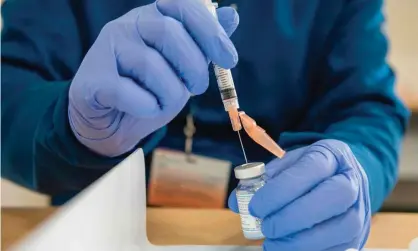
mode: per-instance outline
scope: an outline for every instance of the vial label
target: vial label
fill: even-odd
[[[261,220],[256,218],[251,215],[250,214],[248,209],[249,203],[252,197],[253,197],[253,193],[251,193],[244,191],[237,191],[237,199],[239,210],[242,226],[243,231],[246,232],[258,233],[261,232]]]

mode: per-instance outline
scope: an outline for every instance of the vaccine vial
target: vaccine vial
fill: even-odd
[[[236,190],[236,194],[238,205],[242,228],[244,237],[251,240],[257,240],[265,238],[261,230],[261,220],[255,217],[250,214],[248,209],[250,201],[253,196],[258,189],[264,186],[265,182],[264,175],[265,171],[265,167],[264,163],[247,163],[234,168],[235,177],[240,180],[238,186]]]

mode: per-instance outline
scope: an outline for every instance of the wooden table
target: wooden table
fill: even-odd
[[[193,244],[220,245],[257,245],[262,243],[249,241],[243,238],[241,233],[239,217],[227,210],[215,210],[173,209],[149,209],[147,219],[148,236],[151,243],[158,245]],[[407,248],[409,243],[413,238],[418,236],[418,214],[381,213],[373,217],[372,230],[366,247],[375,248]],[[24,236],[45,219],[54,212],[55,208],[35,209],[20,209],[11,208],[7,209],[2,209],[2,250],[4,250]],[[208,223],[208,219],[214,222],[215,223]]]

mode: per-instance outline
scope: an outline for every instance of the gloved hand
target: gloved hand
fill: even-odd
[[[83,144],[101,155],[112,157],[128,152],[143,139],[172,120],[183,108],[192,94],[199,95],[207,89],[209,81],[209,70],[208,63],[211,61],[224,68],[233,68],[238,60],[236,49],[228,37],[237,28],[239,17],[233,8],[221,8],[217,10],[219,21],[214,18],[201,0],[159,0],[154,3],[134,9],[123,16],[106,24],[85,57],[70,86],[68,115],[71,127],[78,140]]]
[[[346,143],[336,140],[321,140],[309,146],[288,152],[284,158],[274,160],[266,165],[266,184],[256,192],[249,204],[249,212],[254,216],[262,219],[262,231],[265,237],[264,246],[264,251],[323,251],[343,251],[350,248],[360,249],[364,246],[370,230],[371,216],[368,182],[366,174]],[[234,190],[229,197],[229,206],[233,211],[238,212],[237,202]]]

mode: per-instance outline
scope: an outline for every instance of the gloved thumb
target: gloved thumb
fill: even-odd
[[[228,36],[231,36],[238,26],[239,22],[239,16],[235,9],[231,7],[224,7],[217,9],[218,20],[221,25],[224,29]]]
[[[237,199],[236,194],[236,189],[234,189],[231,193],[228,199],[228,206],[230,210],[236,213],[238,213],[239,212],[238,207]]]

